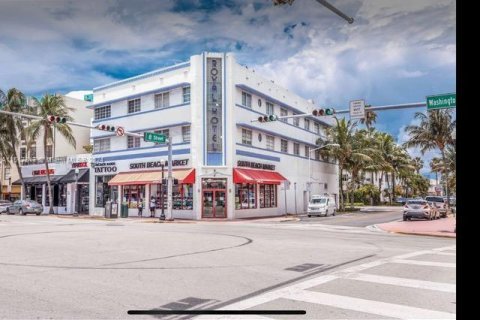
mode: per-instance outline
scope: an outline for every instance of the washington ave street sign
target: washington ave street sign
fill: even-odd
[[[426,97],[427,103],[427,110],[431,110],[449,108],[455,108],[456,106],[456,93],[450,93],[446,94],[436,95]]]

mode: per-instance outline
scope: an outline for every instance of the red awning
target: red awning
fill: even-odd
[[[186,184],[194,184],[195,182],[195,169],[192,169],[183,179],[181,183]]]
[[[281,184],[281,182],[287,180],[287,179],[277,172],[273,171],[247,169],[233,168],[233,179],[234,183],[248,183],[271,184]]]

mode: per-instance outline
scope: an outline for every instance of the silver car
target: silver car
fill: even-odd
[[[7,209],[6,213],[9,214],[14,214],[18,213],[22,215],[26,215],[28,213],[33,213],[37,215],[40,215],[43,211],[43,206],[35,201],[33,200],[17,200],[11,206],[7,207]]]
[[[436,207],[432,204],[424,200],[409,200],[405,205],[403,211],[403,221],[410,220],[413,218],[430,220],[439,219],[439,212]]]
[[[0,214],[6,212],[8,207],[12,205],[12,202],[7,200],[0,200]]]

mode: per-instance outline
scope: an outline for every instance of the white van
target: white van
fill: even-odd
[[[308,206],[307,213],[308,217],[311,217],[313,215],[326,216],[331,215],[335,215],[336,211],[336,206],[335,197],[331,195],[312,195],[311,199]]]

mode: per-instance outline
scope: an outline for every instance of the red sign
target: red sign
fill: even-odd
[[[72,168],[84,168],[88,167],[88,163],[86,162],[77,162],[79,163],[74,163],[72,164]]]
[[[47,170],[46,169],[42,169],[40,170],[36,170],[32,171],[32,175],[35,176],[41,175],[45,175],[47,174]],[[54,174],[55,170],[56,169],[49,169],[49,174]]]

